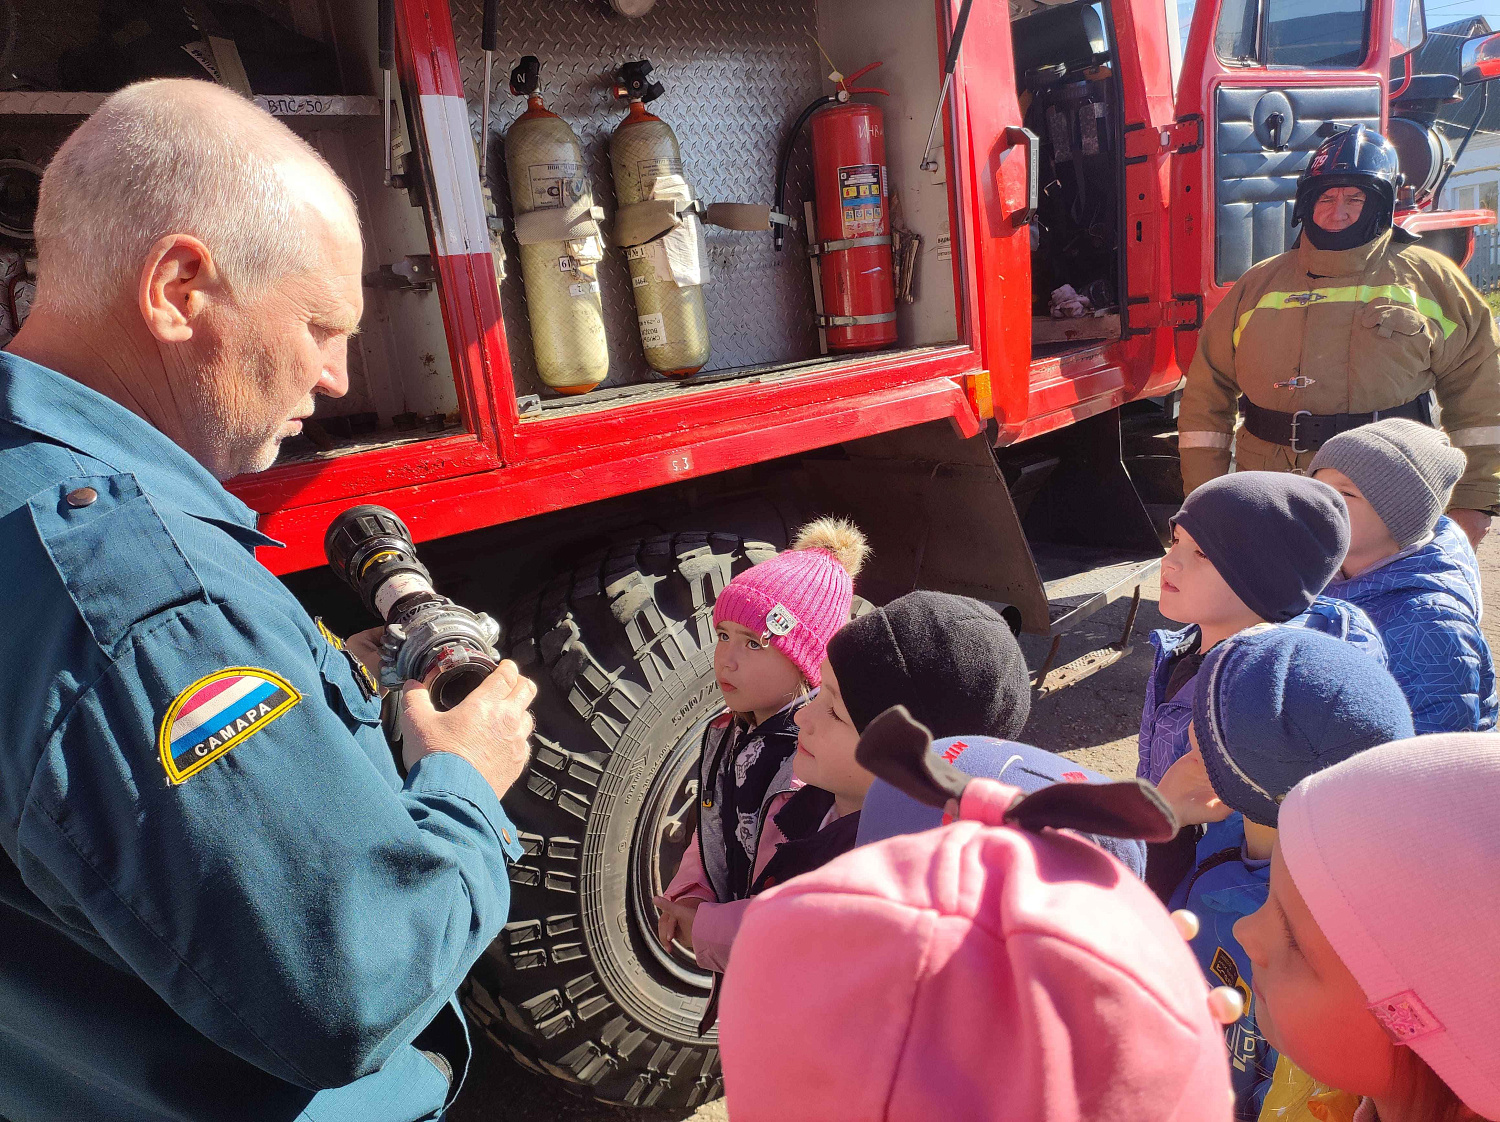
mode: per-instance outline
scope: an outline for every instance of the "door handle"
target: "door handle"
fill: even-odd
[[[1040,143],[1037,135],[1024,126],[1006,126],[1005,131],[1005,140],[1008,147],[1023,143],[1027,144],[1027,206],[1012,216],[1013,227],[1018,228],[1029,224],[1038,212],[1040,194],[1039,171]]]
[[[1266,118],[1266,126],[1269,133],[1270,145],[1270,150],[1274,152],[1287,151],[1288,145],[1282,143],[1281,131],[1285,125],[1285,115],[1278,111],[1270,113]]]

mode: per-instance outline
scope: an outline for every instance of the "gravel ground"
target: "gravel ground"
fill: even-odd
[[[1150,629],[1170,625],[1157,611],[1158,588],[1155,581],[1143,589],[1132,653],[1106,670],[1036,704],[1022,739],[1060,753],[1107,775],[1134,775],[1141,704],[1152,655],[1144,637]],[[475,1064],[465,1092],[449,1115],[450,1122],[604,1122],[629,1119],[633,1122],[728,1122],[723,1102],[710,1103],[692,1114],[632,1111],[588,1102],[559,1091],[553,1083],[522,1068],[477,1039]],[[1128,602],[1120,602],[1101,612],[1063,642],[1057,661],[1058,666],[1118,639],[1126,617]],[[1500,532],[1485,540],[1478,555],[1486,598],[1500,605]],[[1035,668],[1046,655],[1047,641],[1022,637],[1029,663]],[[1500,650],[1500,611],[1484,617],[1484,632],[1493,649]]]

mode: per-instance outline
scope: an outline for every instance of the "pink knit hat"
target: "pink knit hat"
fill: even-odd
[[[1223,1033],[1209,1013],[1207,985],[1192,953],[1151,891],[1097,846],[1056,829],[1013,829],[1018,789],[964,776],[958,823],[865,846],[751,900],[738,933],[723,988],[719,1037],[728,1104],[734,1122],[930,1122],[934,1119],[993,1119],[1023,1122],[1228,1122],[1232,1103]],[[1058,804],[1089,785],[1065,784],[1028,797]]]
[[[831,636],[849,620],[854,581],[869,550],[863,535],[848,519],[821,518],[800,529],[791,549],[755,566],[734,578],[720,594],[714,608],[714,623],[734,622],[766,637],[772,646],[792,661],[813,688],[821,684],[820,668]]]
[[[1409,1045],[1468,1107],[1487,1119],[1500,1119],[1500,993],[1488,966],[1500,937],[1500,822],[1496,816],[1496,793],[1500,791],[1500,734],[1460,733],[1416,737],[1371,749],[1305,779],[1286,796],[1278,820],[1280,846],[1286,866],[1324,935],[1371,1002],[1370,1008],[1396,1042]]]

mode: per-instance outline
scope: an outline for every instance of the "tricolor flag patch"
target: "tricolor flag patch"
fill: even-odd
[[[169,781],[179,784],[285,713],[302,699],[300,693],[280,676],[259,668],[239,667],[225,669],[199,679],[176,697],[163,719],[159,735],[160,756]]]

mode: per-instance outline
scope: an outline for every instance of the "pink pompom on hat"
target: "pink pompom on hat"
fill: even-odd
[[[819,518],[801,529],[790,549],[741,573],[726,586],[715,604],[714,623],[734,622],[760,635],[797,667],[806,681],[815,688],[821,684],[820,668],[830,639],[849,619],[853,594],[853,581],[869,552],[865,537],[850,520],[835,518]]]
[[[1284,799],[1278,818],[1279,845],[1286,868],[1326,939],[1364,991],[1371,1011],[1393,1041],[1411,1047],[1464,1104],[1485,1119],[1500,1119],[1500,988],[1490,966],[1500,933],[1500,824],[1494,807],[1500,786],[1500,736],[1490,732],[1425,735],[1369,749],[1305,779]]]
[[[1232,1112],[1227,1053],[1202,971],[1159,900],[1117,861],[1088,841],[1058,830],[1008,827],[1020,791],[989,779],[972,779],[962,791],[958,823],[863,846],[749,901],[722,987],[720,1043],[728,1106],[735,1122],[931,1122],[936,1119],[980,1119],[1022,1122],[1229,1122]]]

